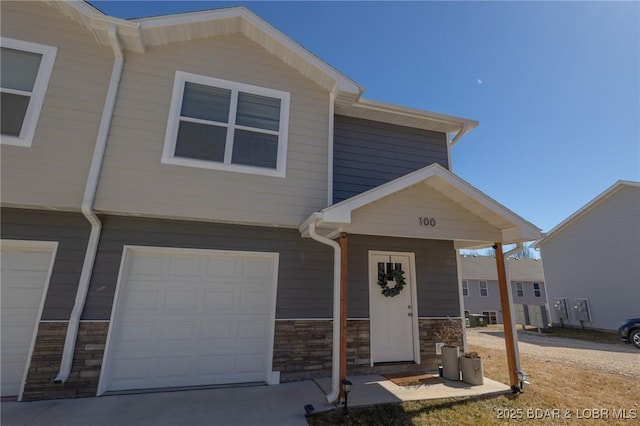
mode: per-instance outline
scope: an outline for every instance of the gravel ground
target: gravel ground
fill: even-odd
[[[611,373],[640,378],[640,351],[631,345],[598,343],[550,336],[530,331],[518,331],[518,347],[521,354],[544,361],[554,361],[577,365],[587,368],[607,373]],[[495,330],[474,328],[467,330],[467,336],[468,344],[494,349],[505,349],[504,334]]]

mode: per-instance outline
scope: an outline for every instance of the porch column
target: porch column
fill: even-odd
[[[341,231],[339,241],[341,249],[341,257],[340,286],[341,290],[340,297],[340,365],[339,373],[340,381],[339,400],[345,397],[342,385],[342,381],[346,379],[347,371],[347,362],[346,358],[347,346],[347,233]]]
[[[503,320],[507,359],[509,374],[509,383],[515,392],[519,387],[517,372],[516,353],[509,297],[508,293],[505,263],[502,248],[502,243],[497,242],[494,246],[496,256],[497,274]]]

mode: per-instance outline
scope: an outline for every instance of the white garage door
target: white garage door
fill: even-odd
[[[1,340],[0,345],[1,367],[1,396],[19,396],[28,360],[30,356],[35,329],[40,317],[43,298],[48,282],[56,245],[55,243],[45,243],[2,240],[1,245],[1,275],[0,279],[1,321]]]
[[[153,388],[176,387],[246,382],[265,382],[270,374],[274,324],[277,254],[170,249],[128,248],[119,290],[109,344],[109,353],[100,388],[107,391]]]

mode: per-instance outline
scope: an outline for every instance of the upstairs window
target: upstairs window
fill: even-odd
[[[31,146],[36,126],[55,59],[58,48],[1,37],[0,42],[1,47],[0,70],[0,123],[1,143],[27,147]]]
[[[485,297],[489,296],[488,295],[488,291],[487,282],[485,281],[480,281],[479,284],[480,296]]]
[[[539,283],[533,283],[534,296],[538,298],[541,297],[541,288]]]
[[[163,155],[163,163],[284,177],[286,164],[289,106],[290,93],[177,71],[175,80]]]
[[[468,296],[469,292],[468,287],[468,282],[467,280],[463,280],[462,283],[462,290],[463,296]]]
[[[521,282],[517,282],[515,283],[516,291],[516,296],[520,298],[524,297],[524,292],[523,283]]]

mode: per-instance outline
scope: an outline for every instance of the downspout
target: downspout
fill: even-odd
[[[341,256],[341,249],[339,244],[332,240],[317,234],[315,228],[315,223],[311,222],[308,227],[309,236],[314,240],[320,243],[330,246],[334,249],[334,275],[333,298],[333,322],[332,355],[332,390],[326,397],[329,403],[333,402],[338,398],[340,390],[340,373],[339,369],[340,349],[340,288]]]
[[[63,351],[59,373],[54,380],[55,383],[65,383],[70,375],[81,316],[84,309],[101,231],[102,224],[93,210],[93,205],[111,123],[124,62],[122,49],[118,38],[116,25],[112,23],[108,27],[107,32],[115,57],[95,146],[92,161],[90,167],[81,208],[83,214],[91,225],[91,229],[74,304],[69,320]]]

